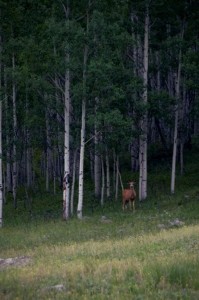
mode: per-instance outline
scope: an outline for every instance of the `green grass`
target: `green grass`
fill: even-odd
[[[0,237],[1,248],[0,253],[1,258],[21,256],[27,256],[31,258],[30,264],[23,266],[10,266],[0,271],[0,299],[7,299],[199,299],[199,252],[198,193],[193,192],[188,203],[178,204],[180,196],[173,197],[168,201],[167,197],[162,197],[158,207],[152,200],[138,207],[136,212],[122,212],[119,206],[115,205],[115,212],[106,207],[103,212],[111,223],[103,223],[101,219],[102,214],[100,210],[81,221],[74,218],[65,223],[57,218],[53,218],[48,220],[36,219],[19,223],[10,223],[1,230]],[[157,224],[166,224],[177,217],[185,223],[184,227],[160,230]],[[58,291],[51,287],[62,283],[65,289]]]
[[[136,205],[136,212],[122,211],[120,202],[116,203],[112,200],[107,201],[103,209],[94,201],[88,187],[86,187],[85,207],[84,212],[85,218],[81,221],[73,217],[67,222],[61,221],[61,194],[55,197],[45,194],[35,196],[31,213],[24,209],[23,196],[19,201],[19,208],[14,211],[10,199],[4,208],[4,226],[0,232],[0,258],[5,258],[25,256],[31,258],[30,263],[24,266],[9,266],[0,270],[0,299],[119,299],[199,299],[199,204],[198,169],[195,165],[190,163],[183,177],[178,176],[176,183],[176,194],[172,197],[169,192],[169,173],[156,171],[149,176],[149,197],[146,202]],[[181,227],[169,227],[169,222],[177,218],[185,224]],[[63,284],[63,288],[59,291],[52,287]],[[166,229],[160,229],[160,224],[164,224]],[[130,178],[131,174],[126,174],[126,179]],[[106,216],[105,221],[101,216]]]

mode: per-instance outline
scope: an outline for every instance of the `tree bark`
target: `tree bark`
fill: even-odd
[[[79,172],[79,185],[78,200],[77,213],[77,217],[80,219],[82,219],[83,202],[83,194],[84,174],[84,161],[85,141],[85,131],[86,105],[86,73],[87,61],[88,51],[88,47],[89,46],[85,45],[84,52],[83,72],[83,89],[82,108],[82,112],[81,131],[80,152]]]
[[[147,115],[147,111],[145,111],[141,121],[141,132],[142,130],[140,137],[140,166],[139,187],[139,199],[144,201],[147,197],[147,124],[148,120]],[[148,86],[147,88],[148,82],[148,60],[149,38],[149,16],[148,7],[146,7],[145,19],[145,23],[144,44],[144,48],[143,69],[143,83],[144,87],[143,96],[143,102],[145,106],[146,107],[148,100]]]
[[[74,153],[73,160],[72,180],[71,193],[70,208],[71,215],[73,215],[74,211],[74,190],[75,186],[76,172],[76,166],[77,160],[78,148],[76,148]]]
[[[63,219],[66,220],[69,218],[70,208],[70,142],[69,144],[70,136],[70,74],[69,69],[67,69],[65,75],[65,96],[64,101],[65,99],[64,112],[64,126],[65,130],[64,135],[64,176],[65,186],[63,192]],[[67,63],[69,63],[70,58],[69,57],[69,52],[66,56]]]
[[[173,148],[172,163],[171,182],[171,194],[174,194],[175,192],[175,188],[176,170],[176,161],[177,155],[178,137],[178,128],[179,110],[179,106],[180,92],[180,88],[181,70],[181,60],[182,52],[181,47],[179,53],[178,66],[178,70],[176,74],[175,72],[175,96],[176,100],[175,113],[175,118],[174,133]],[[181,37],[183,40],[184,30],[184,25],[183,23],[183,28],[181,33]]]

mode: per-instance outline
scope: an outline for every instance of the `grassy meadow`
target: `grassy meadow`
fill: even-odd
[[[188,160],[184,176],[178,175],[176,183],[176,194],[172,197],[169,192],[170,179],[168,171],[158,170],[149,173],[149,197],[145,203],[136,203],[136,212],[122,211],[120,201],[116,202],[112,200],[106,201],[103,209],[94,201],[87,185],[85,191],[85,202],[84,219],[80,221],[73,217],[67,222],[63,222],[60,217],[61,207],[61,193],[55,197],[47,194],[37,195],[33,200],[33,207],[31,215],[24,207],[24,198],[20,198],[18,210],[13,210],[11,200],[8,199],[4,209],[4,226],[0,232],[0,259],[21,258],[27,262],[7,265],[0,262],[0,299],[121,299],[199,299],[199,187],[198,183],[199,173],[199,165]],[[132,175],[126,174],[127,178]]]

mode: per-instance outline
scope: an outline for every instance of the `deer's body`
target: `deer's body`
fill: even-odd
[[[135,210],[135,203],[136,193],[134,187],[134,183],[133,181],[128,183],[129,185],[129,189],[124,189],[122,193],[123,210],[124,210],[128,202],[129,204],[129,206],[131,210],[133,205],[133,210]]]

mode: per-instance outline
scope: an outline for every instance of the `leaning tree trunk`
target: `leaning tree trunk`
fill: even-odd
[[[175,190],[175,186],[176,168],[176,159],[177,155],[178,137],[178,119],[179,115],[178,104],[177,102],[175,109],[175,117],[174,134],[173,148],[172,165],[171,182],[171,193],[174,194]],[[176,98],[178,102],[179,100],[178,101],[179,94],[179,77],[175,75],[176,79]]]
[[[140,168],[139,187],[139,200],[143,200],[147,198],[147,112],[145,112],[142,118],[141,123],[141,132],[142,130],[140,137]],[[148,100],[148,86],[147,88],[148,80],[148,64],[149,34],[149,18],[148,7],[146,7],[145,24],[144,44],[144,48],[143,69],[143,83],[144,87],[143,96],[143,102],[146,107]]]
[[[172,163],[171,182],[171,194],[174,194],[175,190],[175,186],[176,170],[176,159],[177,155],[178,137],[178,127],[179,111],[179,107],[180,89],[181,69],[181,60],[182,52],[180,47],[178,64],[178,68],[177,75],[175,72],[175,95],[176,101],[175,112],[175,116],[174,135],[173,148]],[[183,38],[184,32],[184,26],[183,24],[183,29],[181,33],[181,38]]]
[[[82,108],[82,116],[81,133],[80,150],[80,154],[79,173],[79,185],[78,200],[77,213],[77,217],[80,219],[82,219],[83,202],[83,194],[84,174],[84,161],[85,141],[85,128],[86,108],[86,71],[87,61],[88,51],[88,47],[89,46],[85,45],[84,53],[83,72],[83,89]]]

